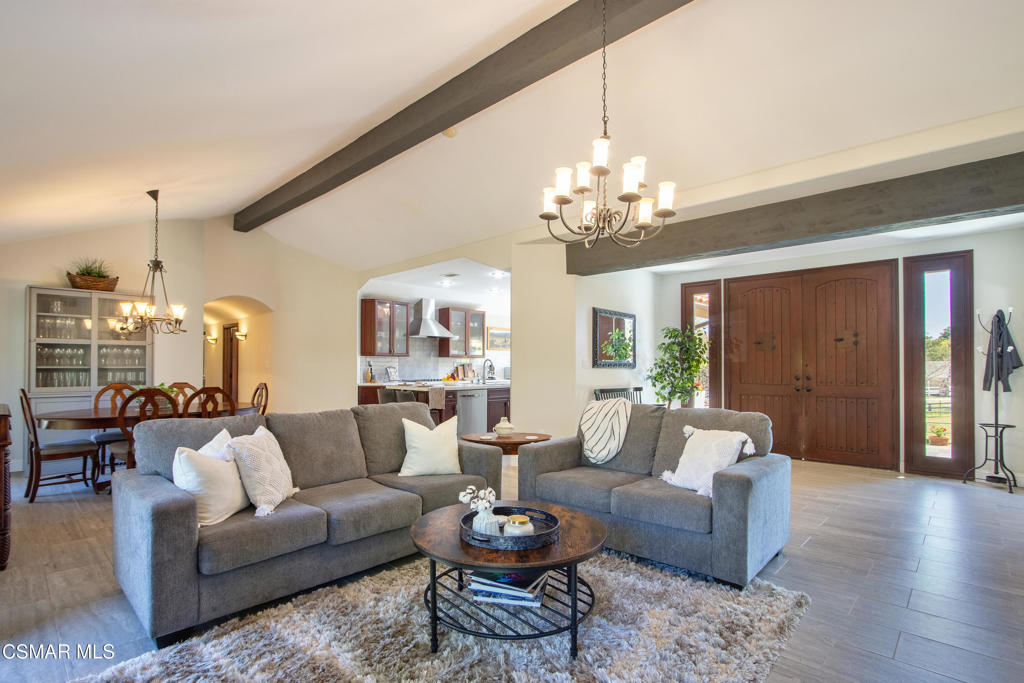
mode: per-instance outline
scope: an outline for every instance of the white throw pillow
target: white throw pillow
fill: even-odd
[[[270,515],[278,505],[300,489],[294,487],[289,466],[274,435],[261,425],[254,434],[235,437],[230,440],[226,447],[235,460],[246,492],[253,504],[257,506],[255,516],[260,517]]]
[[[744,432],[716,430],[702,430],[688,425],[683,429],[687,438],[676,472],[666,471],[661,475],[661,479],[675,486],[694,490],[700,495],[711,497],[714,474],[736,462],[741,451],[749,455],[755,452],[752,440]]]
[[[225,448],[232,436],[223,428],[211,441],[197,450],[185,447],[177,447],[172,466],[173,483],[179,488],[190,494],[196,501],[198,519],[200,526],[217,524],[249,506],[250,502],[242,483],[236,464]]]
[[[404,418],[402,421],[405,431],[407,451],[399,476],[413,476],[437,474],[461,474],[458,452],[457,415],[432,429]]]

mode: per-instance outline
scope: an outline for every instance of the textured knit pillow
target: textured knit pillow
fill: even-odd
[[[703,430],[687,425],[683,431],[687,439],[675,473],[667,470],[661,475],[661,479],[675,486],[694,490],[700,495],[711,497],[714,474],[736,462],[741,451],[749,455],[755,452],[754,444],[746,433],[734,431],[712,430]]]
[[[402,419],[405,433],[407,452],[398,476],[413,476],[437,474],[462,474],[458,454],[457,415],[431,429],[407,419]]]
[[[241,479],[248,497],[257,508],[255,516],[260,517],[270,515],[278,505],[299,490],[293,486],[291,473],[280,447],[274,435],[261,425],[254,434],[235,437],[228,442],[226,448],[236,462]]]
[[[197,450],[185,447],[177,447],[172,466],[173,483],[179,488],[187,492],[195,499],[200,526],[217,524],[239,511],[249,506],[250,502],[241,480],[238,469],[232,457],[225,448],[231,438],[227,430],[221,430],[211,441]]]

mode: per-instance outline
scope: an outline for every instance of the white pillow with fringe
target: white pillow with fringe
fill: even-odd
[[[712,497],[713,474],[737,462],[740,452],[750,455],[755,453],[754,444],[747,434],[738,431],[704,430],[687,425],[683,431],[687,439],[675,473],[667,470],[661,475],[661,479],[675,486],[696,491],[699,495]]]
[[[235,437],[230,440],[226,446],[227,451],[233,456],[246,492],[253,505],[257,507],[255,517],[269,516],[279,504],[300,490],[294,486],[290,470],[275,436],[261,425],[254,434]]]

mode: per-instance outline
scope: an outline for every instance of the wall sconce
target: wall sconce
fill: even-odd
[[[212,345],[216,345],[218,338],[214,335],[209,335],[204,332],[205,341]]]
[[[236,330],[234,333],[235,338],[240,341],[245,341],[247,338],[247,332],[240,332]]]

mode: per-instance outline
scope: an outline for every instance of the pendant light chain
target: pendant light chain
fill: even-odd
[[[606,56],[607,34],[607,0],[602,0],[602,95],[603,115],[602,119],[603,125],[603,135],[608,137],[608,120],[609,122],[607,103],[607,60]]]
[[[159,261],[159,234],[158,230],[159,222],[159,203],[158,199],[155,199],[155,207],[154,230],[154,259]]]

